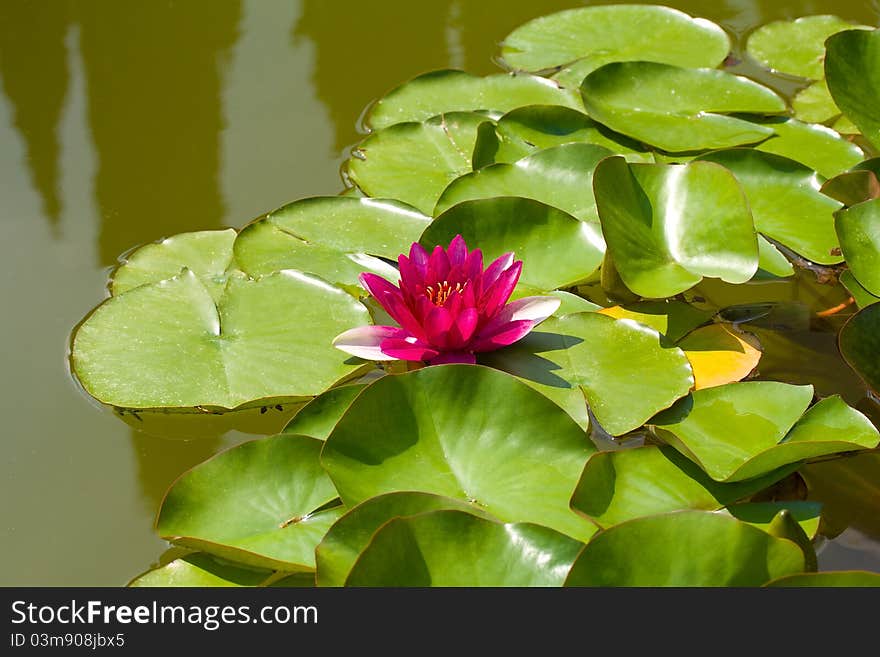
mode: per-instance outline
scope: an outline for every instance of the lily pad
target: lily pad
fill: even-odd
[[[177,544],[200,549],[220,557],[253,566],[292,571],[315,570],[314,549],[332,524],[341,516],[344,510],[341,506],[320,510],[337,496],[332,483],[321,467],[319,458],[322,442],[307,436],[281,435],[247,442],[223,452],[183,474],[170,488],[162,504],[156,523],[157,532],[164,538]]]
[[[325,444],[321,459],[345,503],[351,507],[375,495],[397,491],[419,491],[464,500],[507,522],[538,522],[579,539],[587,539],[596,527],[568,509],[568,502],[587,457],[595,450],[580,427],[550,400],[508,374],[481,366],[440,365],[378,379],[360,394],[336,426]]]
[[[333,428],[354,400],[366,386],[366,384],[351,384],[332,388],[317,396],[300,409],[284,428],[283,432],[308,436],[322,440],[326,440]]]
[[[476,507],[460,500],[420,492],[400,492],[381,495],[371,498],[356,506],[340,518],[331,528],[316,549],[317,579],[318,586],[343,586],[358,557],[369,544],[377,530],[394,518],[410,516],[436,510],[456,510],[465,511],[481,517],[486,515]]]
[[[738,330],[732,325],[718,323],[696,329],[679,342],[678,346],[684,351],[693,369],[695,390],[717,386],[742,380],[752,372],[758,364],[762,355],[760,343],[753,335]]]
[[[425,73],[396,88],[375,103],[370,109],[364,121],[365,126],[372,130],[380,130],[397,123],[422,121],[443,113],[464,111],[489,110],[504,112],[527,105],[545,104],[582,108],[577,92],[561,88],[559,84],[546,78],[525,74],[499,74],[480,77],[461,70],[446,69]]]
[[[577,313],[558,318],[550,318],[520,341],[502,350],[484,354],[481,361],[551,389],[582,388],[593,414],[604,430],[613,435],[620,435],[641,426],[657,412],[668,407],[689,391],[693,384],[692,369],[683,351],[667,344],[664,338],[654,329],[629,319],[616,320],[598,313]]]
[[[638,295],[651,298],[669,297],[684,291],[700,282],[704,276],[717,277],[732,283],[743,283],[754,275],[758,267],[758,246],[751,214],[745,197],[733,174],[718,164],[698,161],[683,165],[667,164],[628,164],[621,156],[605,158],[595,169],[593,181],[597,205],[608,250],[625,285]]]
[[[232,247],[237,235],[234,229],[182,233],[134,250],[113,273],[110,280],[110,293],[115,296],[142,285],[172,278],[181,273],[183,269],[189,269],[205,284],[214,299],[219,299],[225,287],[229,270],[234,268]]]
[[[698,159],[717,163],[731,170],[745,191],[757,230],[813,262],[820,264],[837,264],[843,260],[839,253],[840,247],[834,227],[833,213],[842,207],[840,203],[819,192],[820,181],[815,171],[793,160],[781,156],[752,149],[738,148],[705,154]]]
[[[765,586],[781,588],[808,587],[814,588],[837,587],[880,587],[880,573],[854,570],[852,571],[827,571],[823,572],[795,574],[778,578],[768,582]]]
[[[230,409],[269,399],[298,399],[318,394],[333,385],[356,374],[365,364],[349,359],[331,345],[332,338],[348,328],[369,323],[368,310],[344,291],[317,278],[289,269],[253,281],[240,274],[229,279],[222,298],[215,304],[208,289],[190,270],[171,279],[143,285],[105,301],[87,318],[74,334],[71,359],[73,372],[91,395],[107,404],[125,408],[189,409],[197,406]]]
[[[812,15],[798,18],[792,21],[777,21],[761,26],[749,36],[746,46],[747,53],[759,63],[773,71],[815,80],[824,79],[825,42],[827,38],[836,33],[855,28],[852,24],[836,16],[830,15]],[[858,29],[871,29],[860,25]]]
[[[748,502],[730,505],[726,509],[731,515],[744,522],[773,533],[771,526],[781,510],[788,511],[793,519],[798,523],[807,538],[814,539],[818,532],[821,518],[822,504],[814,501],[787,500],[775,502]]]
[[[442,587],[516,587],[561,586],[582,544],[552,529],[528,523],[501,523],[477,517],[461,511],[439,510],[410,517],[393,519],[381,527],[358,558],[345,583],[350,586],[417,587],[437,586]]]
[[[844,270],[840,275],[840,282],[850,293],[853,297],[857,306],[862,308],[880,301],[880,296],[874,295],[862,286],[854,276],[850,270]]]
[[[723,148],[762,141],[773,134],[773,129],[727,115],[731,113],[780,114],[787,110],[784,101],[771,90],[751,80],[716,69],[691,69],[656,63],[640,61],[607,64],[587,76],[582,83],[581,91],[587,113],[599,122],[620,133],[670,152],[676,152]]]
[[[315,274],[331,282],[346,285],[357,285],[359,273],[370,271],[386,277],[396,276],[396,269],[379,258],[395,260],[400,253],[406,253],[431,220],[413,208],[394,200],[346,198],[337,196],[308,198],[291,203],[260,218],[243,228],[234,245],[236,261],[241,269],[252,276],[261,276],[284,269],[295,269]]]
[[[206,553],[193,553],[151,570],[137,577],[128,584],[129,587],[252,587],[260,585],[272,575],[272,571],[245,567],[220,560]]]
[[[730,41],[723,29],[708,20],[692,17],[685,13],[668,7],[639,5],[634,6],[612,5],[571,9],[537,18],[522,25],[506,36],[502,42],[501,57],[504,64],[513,69],[538,71],[566,64],[591,55],[613,55],[618,61],[635,60],[657,61],[689,67],[717,66],[724,60],[730,48]]]
[[[862,309],[848,320],[839,333],[839,346],[842,356],[849,365],[865,382],[876,394],[880,394],[880,360],[877,356],[880,351],[880,305],[872,304]]]
[[[880,294],[880,199],[873,199],[842,210],[836,214],[835,224],[843,255],[853,275],[864,288],[873,294]]]
[[[826,43],[827,53],[825,61],[825,73],[829,90],[836,104],[857,127],[872,145],[880,148],[880,71],[880,31],[854,29],[840,32],[830,37]]]
[[[762,271],[773,276],[780,277],[788,277],[794,275],[794,268],[792,264],[778,248],[759,233],[758,238],[759,260],[759,272],[755,275],[760,275]]]
[[[598,310],[600,314],[607,315],[616,319],[631,319],[650,327],[662,334],[672,342],[676,342],[699,326],[707,322],[713,314],[679,300],[658,300],[656,301],[643,301],[623,306],[614,306]]]
[[[852,169],[842,173],[826,181],[822,186],[820,191],[824,194],[839,201],[849,207],[867,201],[880,198],[880,182],[875,171],[867,169],[863,169],[858,165]],[[867,161],[874,163],[877,158]]]
[[[461,113],[455,112],[434,117],[423,122],[400,123],[371,134],[358,145],[344,167],[344,174],[369,197],[397,199],[415,207],[426,215],[431,213],[440,195],[449,183],[472,169],[472,156],[479,126],[487,120],[485,116],[474,113]]]
[[[653,162],[653,156],[644,146],[626,136],[615,133],[580,111],[562,106],[543,106],[539,105],[514,109],[501,117],[488,135],[493,141],[491,163],[512,163],[539,150],[571,143],[592,144],[603,147],[617,154],[622,154],[630,161],[642,161]],[[480,147],[480,136],[476,149]],[[489,144],[482,144],[485,149]]]
[[[843,137],[833,129],[823,125],[806,123],[790,118],[774,118],[760,121],[761,125],[772,129],[775,135],[755,146],[757,150],[780,155],[804,164],[826,178],[832,177],[859,163],[865,156],[864,152],[856,145]]]
[[[807,123],[824,123],[841,115],[841,111],[834,102],[827,87],[827,83],[823,79],[815,82],[796,94],[792,101],[792,106],[796,118]]]
[[[639,448],[595,453],[589,460],[571,500],[572,508],[584,514],[603,528],[608,527],[636,518],[685,509],[716,510],[760,491],[789,474],[795,468],[784,468],[757,479],[734,483],[718,483],[706,475],[699,467],[670,447],[645,446]]]
[[[422,235],[420,242],[428,250],[439,244],[447,244],[459,233],[468,244],[481,248],[486,262],[512,251],[524,264],[520,279],[524,284],[547,290],[572,286],[588,278],[598,267],[601,261],[601,235],[596,225],[580,221],[568,213],[535,200],[517,197],[499,197],[464,201],[450,208],[438,216]]]
[[[726,586],[760,586],[773,579],[803,571],[804,557],[798,546],[788,540],[776,538],[761,530],[728,515],[704,511],[682,511],[673,513],[640,518],[619,524],[600,533],[585,547],[573,565],[565,586],[713,587]],[[698,550],[682,549],[682,546],[700,546]]]
[[[592,144],[570,143],[538,151],[511,164],[494,164],[464,175],[451,183],[442,194],[434,211],[436,216],[458,203],[468,200],[501,196],[517,196],[537,200],[562,210],[582,221],[596,224],[596,242],[604,247],[592,189],[592,174],[598,162],[613,153],[606,148]]]
[[[797,386],[769,381],[751,381],[698,390],[652,420],[658,435],[697,463],[716,481],[740,481],[765,474],[782,466],[821,456],[875,447],[880,440],[880,435],[867,418],[835,396],[821,400],[800,417],[812,398],[813,386]]]

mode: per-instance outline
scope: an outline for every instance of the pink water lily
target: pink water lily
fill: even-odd
[[[398,259],[400,278],[398,287],[376,274],[362,273],[359,281],[400,326],[365,326],[346,331],[334,339],[333,345],[349,354],[370,360],[394,360],[425,361],[431,364],[454,363],[476,363],[475,353],[495,350],[520,340],[536,325],[551,315],[559,307],[560,299],[547,296],[533,296],[507,302],[517,283],[522,269],[522,261],[514,261],[513,253],[503,254],[484,270],[481,250],[469,250],[461,235],[457,235],[446,250],[438,245],[430,255],[417,242],[412,245],[409,256],[400,255]]]

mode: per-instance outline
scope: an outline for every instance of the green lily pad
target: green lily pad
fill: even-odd
[[[794,268],[792,264],[779,249],[765,238],[759,232],[758,237],[759,261],[759,275],[762,271],[773,276],[780,277],[788,277],[794,275]]]
[[[227,410],[268,399],[297,399],[315,395],[364,369],[363,362],[348,358],[330,344],[333,338],[346,329],[370,323],[367,309],[345,292],[317,278],[290,269],[253,281],[240,275],[230,278],[222,298],[215,304],[209,291],[190,270],[171,279],[143,285],[105,301],[82,323],[74,335],[71,355],[73,372],[90,395],[107,404],[125,408],[155,408],[178,409],[209,406]]]
[[[358,145],[344,167],[344,174],[369,197],[397,199],[415,207],[426,215],[431,213],[440,195],[449,183],[460,176],[472,170],[472,156],[479,126],[487,120],[485,116],[474,113],[450,113],[434,117],[424,122],[400,123],[371,134]]]
[[[792,101],[792,106],[796,118],[807,123],[824,123],[841,115],[841,111],[834,102],[828,89],[826,81],[822,79],[815,82],[796,94]]]
[[[129,587],[252,587],[260,585],[272,575],[272,571],[249,568],[221,561],[206,553],[194,553],[174,560],[163,566],[151,570],[137,577],[128,584]]]
[[[839,333],[839,348],[844,359],[849,365],[865,382],[876,394],[880,394],[880,360],[877,356],[880,351],[880,305],[875,304],[867,306],[859,311],[848,320]]]
[[[806,536],[810,539],[815,538],[818,532],[821,518],[822,504],[814,501],[787,500],[775,502],[748,502],[729,505],[726,510],[736,518],[766,531],[770,530],[773,523],[780,511],[786,510],[800,526]],[[794,470],[793,465],[785,470]],[[738,485],[750,483],[755,480],[748,482],[743,482]],[[723,484],[728,486],[736,484]]]
[[[872,145],[880,148],[880,82],[880,33],[876,30],[853,29],[840,32],[830,37],[826,43],[825,73],[829,90],[834,101],[847,117],[853,122]]]
[[[624,306],[614,306],[597,311],[603,314],[618,319],[631,319],[650,327],[662,334],[672,342],[677,342],[693,330],[711,319],[712,313],[698,308],[690,304],[676,300],[657,300],[653,301],[642,301]]]
[[[854,570],[852,571],[827,571],[823,572],[795,574],[778,578],[768,582],[765,586],[782,588],[805,587],[880,587],[880,573]]]
[[[369,129],[380,130],[397,123],[423,121],[437,115],[450,112],[489,110],[505,112],[521,106],[541,104],[558,105],[581,108],[581,102],[577,94],[546,78],[525,74],[499,74],[480,77],[461,70],[444,69],[425,73],[396,88],[375,103],[370,109],[363,124]]]
[[[880,182],[875,171],[860,167],[860,165],[856,165],[853,169],[842,173],[826,181],[822,186],[820,191],[824,194],[839,201],[848,207],[867,201],[880,198]],[[874,158],[860,164],[865,164],[868,162],[875,163],[878,158]]]
[[[409,517],[393,519],[381,527],[358,558],[346,581],[347,586],[416,587],[438,586],[443,587],[535,587],[561,586],[582,544],[567,536],[549,528],[527,523],[503,524],[454,510],[440,510]]]
[[[735,483],[718,483],[706,475],[699,467],[670,447],[645,446],[640,448],[595,453],[588,461],[571,500],[572,508],[582,513],[602,527],[608,527],[636,518],[685,509],[716,510],[760,491],[789,474],[795,468],[784,468],[757,479]]]
[[[621,156],[605,158],[596,168],[593,179],[596,201],[607,246],[621,279],[630,290],[643,297],[664,298],[680,293],[699,283],[704,276],[717,277],[732,283],[742,283],[754,276],[758,266],[758,246],[749,206],[738,182],[728,170],[715,163],[697,161],[687,164],[628,164]]]
[[[873,294],[880,294],[880,199],[873,199],[836,212],[835,224],[843,255],[853,275],[864,288]]]
[[[483,157],[493,163],[512,163],[539,150],[571,143],[593,144],[623,155],[630,161],[642,161],[653,162],[653,156],[644,146],[625,136],[615,133],[582,112],[563,106],[538,106],[516,108],[500,118],[495,126],[479,137],[475,151],[480,148],[489,149],[490,144],[479,142],[493,140],[491,147],[491,158],[488,154]]]
[[[880,435],[867,418],[835,396],[821,400],[801,416],[813,396],[813,386],[797,386],[769,381],[751,381],[698,390],[652,420],[658,435],[701,466],[716,481],[739,481],[762,475],[783,466],[816,457],[874,447],[880,440]]]
[[[126,257],[123,263],[112,273],[110,281],[110,293],[115,296],[142,285],[172,278],[185,269],[192,271],[207,288],[215,300],[221,297],[227,281],[227,272],[234,267],[232,247],[237,235],[234,229],[182,233],[139,248]]]
[[[396,276],[396,269],[379,258],[395,260],[400,253],[406,253],[430,221],[430,217],[423,215],[414,208],[393,200],[347,198],[338,196],[307,198],[289,204],[262,217],[246,226],[235,241],[235,259],[241,269],[255,277],[286,269],[295,269],[315,274],[333,283],[353,286],[358,284],[358,275],[365,270],[390,278]]]
[[[351,384],[332,388],[314,398],[297,412],[284,428],[283,433],[304,435],[322,440],[326,440],[333,428],[354,400],[366,386],[366,384]]]
[[[571,286],[583,281],[595,272],[601,262],[600,240],[602,236],[594,224],[580,221],[568,213],[535,200],[517,197],[499,197],[464,201],[441,213],[425,231],[419,241],[428,250],[439,244],[447,244],[459,233],[468,244],[481,249],[486,263],[510,251],[524,263],[520,279],[524,284],[547,290]]]
[[[592,144],[570,143],[538,151],[511,164],[494,164],[464,175],[451,183],[442,194],[434,211],[436,216],[458,203],[468,200],[501,196],[517,196],[537,200],[562,210],[582,221],[596,225],[596,242],[604,248],[592,187],[593,170],[599,161],[612,154],[608,149]]]
[[[607,64],[587,76],[580,87],[587,114],[613,130],[666,151],[676,152],[723,148],[758,142],[772,135],[772,129],[727,114],[733,113],[778,114],[787,110],[784,101],[771,90],[753,81],[717,69],[691,69],[656,63],[640,61]]]
[[[823,125],[806,123],[790,118],[775,118],[759,121],[763,127],[771,128],[775,135],[755,146],[757,150],[780,155],[804,164],[826,178],[832,177],[859,163],[865,156],[864,152],[856,145],[840,136],[836,131]]]
[[[730,48],[729,38],[720,27],[703,18],[694,18],[685,13],[668,7],[638,5],[634,6],[613,5],[572,9],[537,18],[517,28],[505,37],[502,43],[501,58],[509,68],[536,71],[563,65],[594,54],[604,55],[611,54],[619,61],[634,60],[656,61],[688,67],[717,66],[725,59]]]
[[[839,280],[842,285],[848,290],[853,297],[857,306],[861,308],[871,305],[880,301],[880,296],[874,295],[862,286],[854,276],[851,271],[847,269],[841,272]]]
[[[369,544],[377,530],[394,518],[411,516],[437,510],[458,510],[481,516],[485,515],[476,507],[466,502],[427,493],[413,492],[400,492],[381,495],[371,498],[356,506],[340,518],[330,529],[316,549],[317,579],[318,586],[342,586],[359,556]]]
[[[595,450],[580,427],[550,400],[508,374],[481,366],[440,365],[378,379],[357,397],[324,444],[322,460],[346,505],[353,506],[375,495],[397,491],[420,491],[467,501],[505,521],[537,522],[580,539],[587,539],[596,527],[570,510],[567,504],[587,457]]]
[[[813,262],[820,264],[837,264],[843,260],[834,226],[833,213],[841,207],[840,203],[819,192],[819,179],[813,170],[788,158],[751,149],[738,148],[705,154],[697,159],[718,163],[732,172],[745,191],[757,230]]]
[[[315,569],[314,549],[329,528],[345,511],[340,506],[319,510],[338,496],[332,483],[321,467],[319,456],[323,443],[313,438],[284,434],[247,442],[223,452],[183,474],[171,487],[162,503],[156,523],[156,531],[164,538],[177,544],[202,550],[223,558],[248,565],[290,571],[306,571]]]
[[[855,28],[852,24],[836,16],[830,15],[812,15],[798,18],[792,21],[777,21],[761,26],[750,35],[746,44],[746,49],[749,55],[762,65],[776,72],[817,80],[824,78],[825,42],[827,38],[836,33]],[[860,25],[859,29],[871,29]]]
[[[790,541],[774,537],[759,529],[725,514],[703,511],[682,511],[640,518],[617,525],[597,534],[583,550],[573,565],[566,581],[565,586],[713,587],[728,586],[760,586],[775,578],[803,571],[804,558],[800,549]],[[699,549],[683,549],[683,546],[699,546]]]
[[[693,384],[692,369],[683,351],[667,344],[665,339],[654,329],[629,319],[617,320],[595,312],[573,314],[558,318],[549,318],[520,341],[504,349],[482,355],[481,361],[550,389],[581,388],[596,419],[609,434],[619,435],[640,427],[657,412],[668,407],[688,392]]]

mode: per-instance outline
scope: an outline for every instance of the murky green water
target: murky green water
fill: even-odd
[[[152,533],[152,520],[165,489],[181,471],[247,436],[239,432],[197,441],[166,440],[136,430],[90,400],[71,380],[65,359],[70,330],[103,296],[107,273],[119,255],[135,246],[178,232],[242,225],[252,218],[299,197],[335,193],[343,187],[337,170],[348,147],[358,140],[357,121],[367,103],[397,84],[431,68],[460,67],[476,73],[492,73],[496,43],[515,26],[536,16],[580,4],[572,0],[334,0],[131,0],[1,0],[0,9],[0,197],[4,274],[0,286],[0,363],[4,427],[0,487],[0,585],[121,585],[156,561],[167,545]],[[852,21],[878,26],[880,3],[848,0],[731,0],[709,3],[695,0],[664,3],[716,21],[739,37],[768,20],[832,12]],[[880,542],[850,529],[820,551],[822,568],[880,568]],[[779,367],[817,368],[814,354],[829,352],[828,338],[807,329],[801,349]],[[820,373],[846,389],[849,373],[822,367]],[[780,296],[800,294],[787,287]]]

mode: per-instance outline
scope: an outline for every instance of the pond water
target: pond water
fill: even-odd
[[[376,0],[207,0],[120,2],[113,0],[3,1],[0,5],[0,190],[4,236],[0,246],[5,275],[0,283],[3,434],[0,521],[0,586],[122,585],[153,564],[167,547],[151,530],[165,488],[185,469],[249,436],[240,430],[192,441],[160,438],[132,426],[94,402],[72,381],[66,361],[71,328],[104,297],[107,274],[120,255],[141,244],[184,231],[241,226],[256,216],[297,198],[341,191],[339,167],[349,147],[359,139],[358,119],[367,104],[399,83],[427,70],[454,66],[482,74],[493,72],[497,42],[514,27],[539,15],[582,4],[569,0]],[[855,22],[878,26],[880,3],[849,0],[674,2],[663,3],[716,21],[740,40],[754,27],[773,20],[829,12]],[[815,375],[855,403],[861,393],[850,372],[835,361],[833,337],[809,325],[762,363],[762,373],[776,371],[791,380]],[[820,548],[820,567],[880,569],[877,519],[867,518]],[[840,302],[840,289],[819,288],[803,277],[797,285],[767,286],[760,294],[770,300],[807,300],[817,308]],[[284,423],[280,414],[262,419],[264,432]]]

